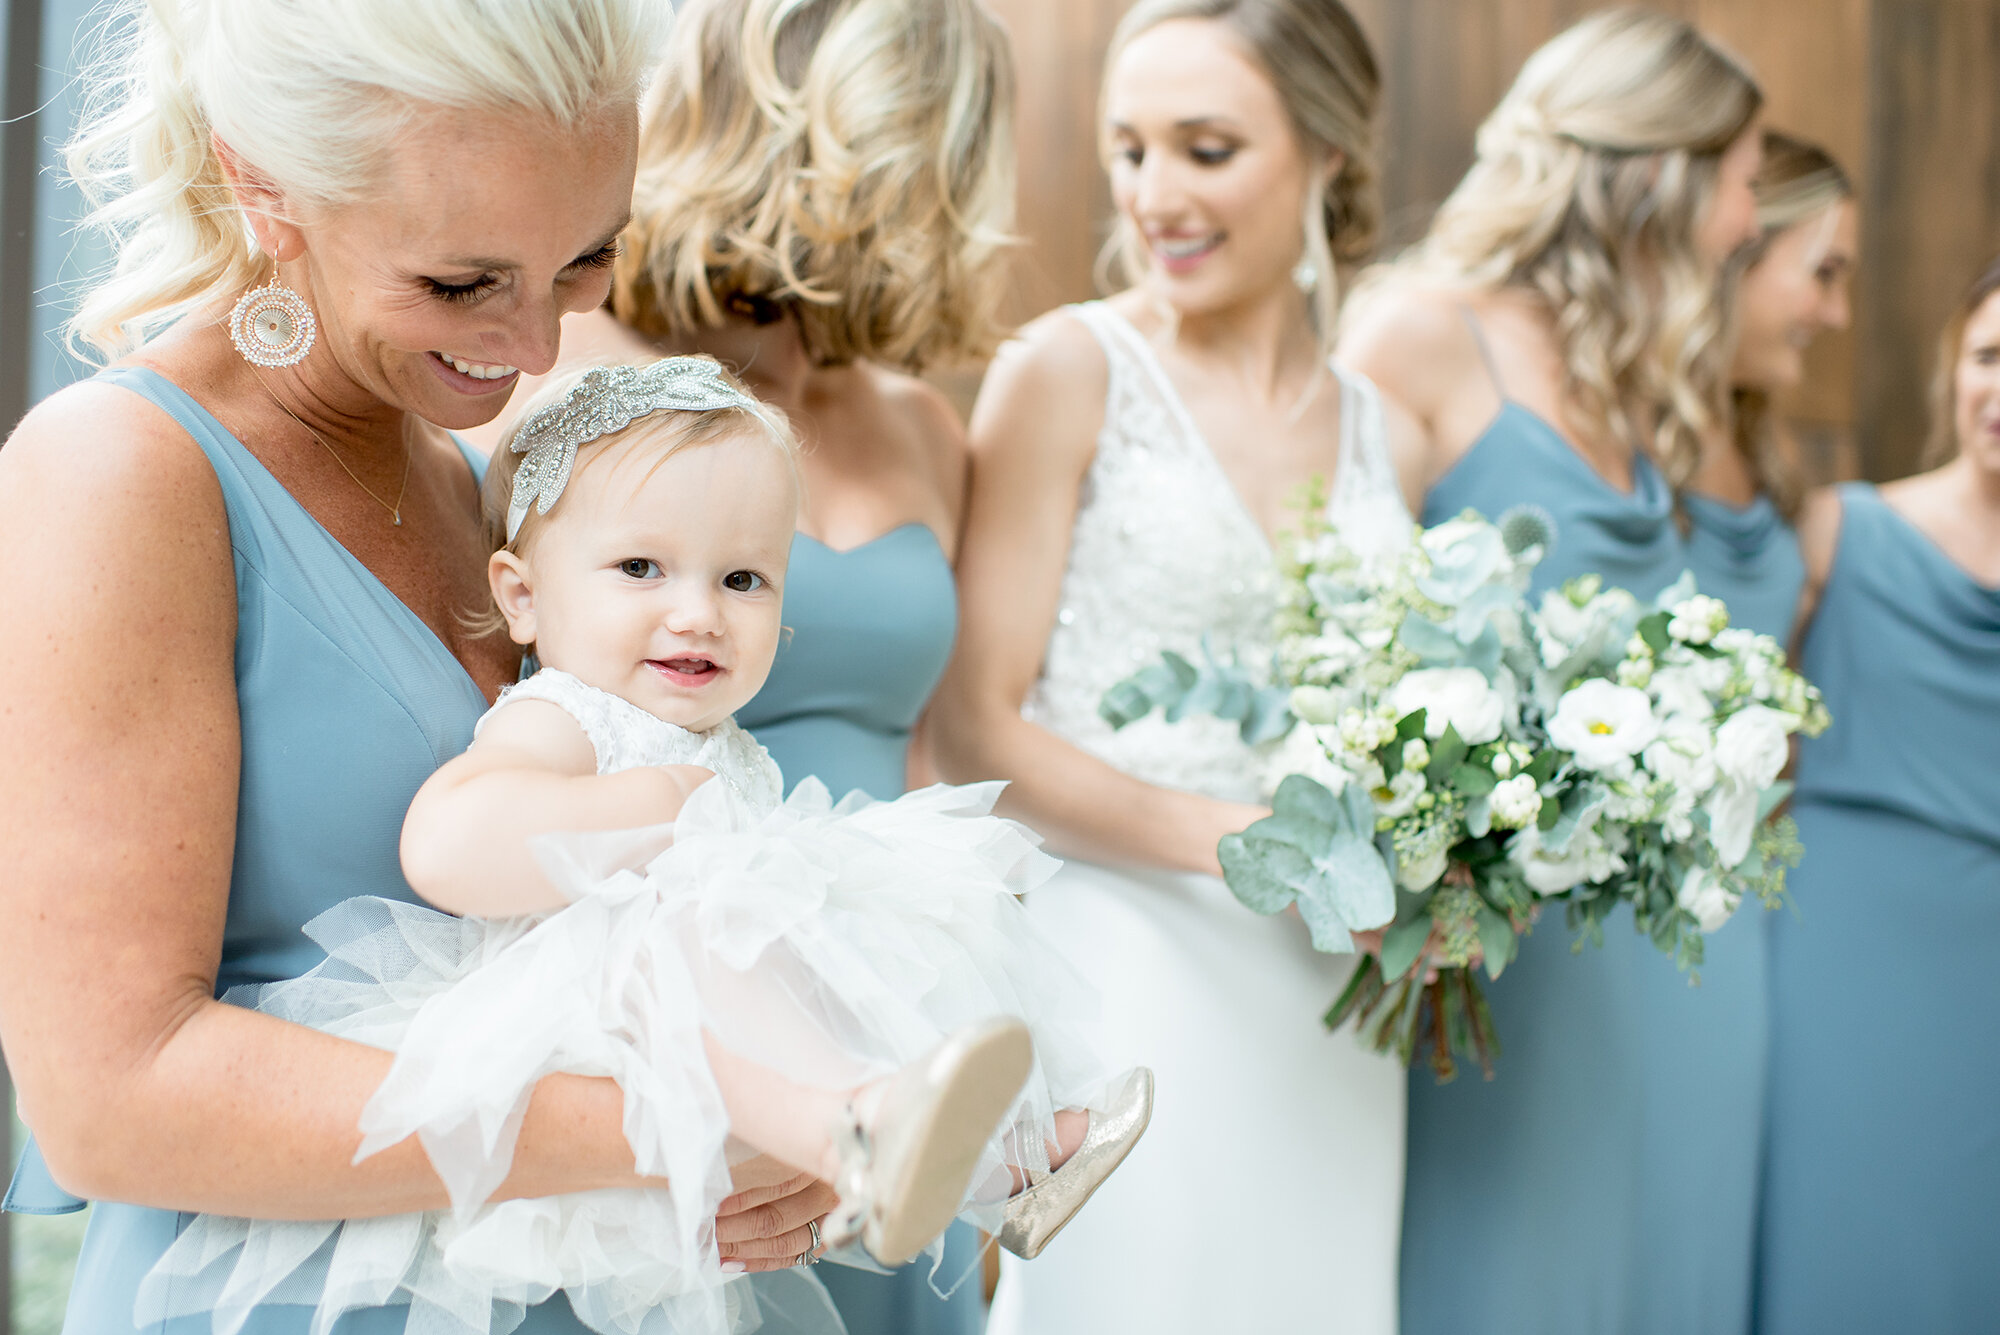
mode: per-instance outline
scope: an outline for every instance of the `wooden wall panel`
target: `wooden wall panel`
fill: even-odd
[[[1893,477],[1916,468],[1925,428],[1924,397],[1937,332],[1964,287],[2000,247],[2000,100],[2000,5],[1988,0],[1880,0],[1875,9],[1869,80],[1870,168],[1864,189],[1864,225],[1859,334],[1862,352],[1856,380],[1863,469],[1871,477]]]
[[[1818,475],[1893,477],[1914,469],[1930,344],[1950,302],[2000,238],[2000,0],[1655,0],[1654,8],[1691,18],[1746,58],[1766,88],[1768,122],[1821,143],[1845,164],[1861,189],[1863,260],[1857,283],[1855,330],[1819,339],[1809,359],[1807,383],[1782,407],[1797,421]],[[1471,160],[1473,132],[1534,48],[1597,5],[1593,0],[1349,0],[1374,45],[1385,77],[1383,182],[1391,248],[1415,238]],[[989,0],[1015,33],[1021,68],[1021,229],[1029,241],[1015,314],[1022,317],[1093,294],[1090,264],[1106,227],[1109,205],[1096,157],[1093,123],[1096,92],[1108,36],[1129,0]]]

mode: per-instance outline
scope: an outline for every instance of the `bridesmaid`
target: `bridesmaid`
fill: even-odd
[[[1589,17],[1538,50],[1480,131],[1476,161],[1414,253],[1370,278],[1341,351],[1415,421],[1427,524],[1471,507],[1493,516],[1526,503],[1553,517],[1556,539],[1534,578],[1537,592],[1587,572],[1649,597],[1682,574],[1689,550],[1675,521],[1673,487],[1692,475],[1723,414],[1724,319],[1718,281],[1730,253],[1754,237],[1760,91],[1743,69],[1684,22],[1631,10]],[[1505,1045],[1497,1080],[1438,1085],[1426,1071],[1412,1073],[1402,1275],[1403,1331],[1416,1335],[1476,1330],[1544,1335],[1745,1330],[1764,1076],[1762,979],[1707,970],[1697,991],[1622,917],[1608,923],[1603,945],[1575,955],[1559,914],[1548,914],[1489,996]]]
[[[1773,929],[1773,1050],[1769,1140],[1757,1289],[1757,1329],[1770,1335],[1841,1330],[2000,1330],[2000,1213],[2000,1140],[1993,1121],[2000,1085],[1991,1056],[1991,1017],[2000,1006],[1993,956],[2000,943],[2000,567],[2000,262],[1974,283],[1944,333],[1933,407],[1933,471],[1879,488],[1855,482],[1812,498],[1800,523],[1808,577],[1801,664],[1825,692],[1836,726],[1801,748],[1793,809],[1807,853],[1794,878],[1799,914],[1780,916]]]
[[[1805,347],[1825,328],[1845,329],[1849,322],[1848,285],[1856,254],[1856,212],[1851,184],[1839,165],[1820,148],[1776,131],[1765,131],[1763,163],[1755,186],[1759,238],[1736,258],[1742,274],[1735,293],[1736,345],[1731,370],[1731,430],[1705,454],[1681,499],[1690,527],[1690,562],[1703,592],[1726,600],[1733,624],[1788,640],[1805,576],[1793,524],[1805,493],[1796,442],[1788,439],[1770,411],[1771,398],[1803,380]],[[1727,939],[1732,946],[1760,932],[1733,927]],[[1745,914],[1744,928],[1760,916]]]
[[[566,322],[566,357],[709,353],[737,371],[756,394],[786,411],[804,440],[805,510],[792,550],[784,612],[790,633],[763,691],[740,715],[793,782],[813,774],[839,796],[854,788],[887,799],[931,778],[911,742],[957,631],[952,562],[958,546],[967,476],[965,436],[954,408],[913,373],[930,364],[987,355],[996,343],[1013,196],[1011,51],[1002,27],[977,0],[692,0],[680,8],[670,54],[647,113],[633,210],[608,310]],[[818,1270],[850,1330],[875,1335],[972,1335],[985,1324],[978,1233],[962,1223],[949,1233],[944,1261],[885,1275],[833,1264]]]
[[[1255,821],[1267,757],[1221,719],[1144,720],[1114,734],[1096,711],[1105,689],[1162,651],[1269,654],[1273,534],[1297,523],[1291,499],[1307,476],[1331,479],[1338,521],[1382,519],[1407,527],[1374,388],[1328,363],[1337,263],[1367,254],[1379,217],[1373,157],[1379,77],[1361,28],[1335,0],[1140,0],[1119,24],[1107,63],[1099,135],[1118,215],[1115,251],[1125,290],[1039,318],[994,361],[973,417],[973,490],[960,576],[965,626],[936,711],[940,760],[957,777],[1007,777],[1007,803],[1071,860],[1029,908],[1074,954],[1103,994],[1103,1043],[1157,1069],[1162,1093],[1146,1141],[1045,1256],[1005,1267],[992,1325],[1006,1335],[1341,1330],[1356,1335],[1393,1335],[1404,1094],[1401,1070],[1318,1023],[1351,963],[1314,952],[1297,917],[1260,917],[1236,903],[1218,876],[1217,839]]]

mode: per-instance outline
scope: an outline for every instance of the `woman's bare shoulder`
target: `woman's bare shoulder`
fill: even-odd
[[[1049,443],[1075,443],[1087,456],[1102,420],[1110,373],[1106,356],[1095,335],[1077,316],[1065,309],[1057,309],[1032,320],[1001,347],[989,366],[972,415],[971,432],[975,454],[992,434],[1014,437],[1028,430]]]

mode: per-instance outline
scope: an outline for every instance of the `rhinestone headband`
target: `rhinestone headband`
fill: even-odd
[[[673,356],[645,365],[621,365],[593,368],[557,402],[545,406],[523,421],[512,437],[511,452],[525,455],[514,477],[507,520],[507,541],[513,542],[531,506],[545,515],[567,487],[579,446],[621,430],[637,419],[662,411],[704,411],[733,408],[761,411],[759,402],[730,383],[719,364],[708,357]]]

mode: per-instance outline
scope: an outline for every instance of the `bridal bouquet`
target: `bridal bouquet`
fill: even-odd
[[[1746,895],[1774,905],[1800,852],[1790,820],[1766,820],[1787,790],[1778,782],[1792,733],[1818,734],[1829,720],[1819,696],[1768,637],[1729,627],[1727,609],[1684,578],[1650,603],[1585,576],[1530,603],[1527,578],[1551,536],[1546,515],[1517,509],[1496,525],[1469,513],[1403,541],[1362,547],[1315,519],[1287,553],[1272,683],[1226,690],[1184,661],[1159,664],[1113,689],[1100,709],[1116,727],[1158,706],[1184,711],[1198,690],[1206,703],[1236,702],[1247,734],[1280,731],[1254,703],[1267,691],[1286,689],[1291,725],[1275,758],[1274,814],[1220,844],[1225,879],[1242,903],[1265,914],[1296,906],[1320,951],[1353,952],[1355,931],[1384,929],[1325,1018],[1331,1028],[1353,1016],[1365,1041],[1410,1063],[1422,1041],[1440,1078],[1454,1075],[1456,1056],[1474,1054],[1489,1077],[1498,1042],[1474,969],[1497,978],[1546,902],[1561,901],[1580,950],[1618,905],[1630,904],[1636,926],[1684,969],[1700,965],[1704,933],[1722,925]]]

